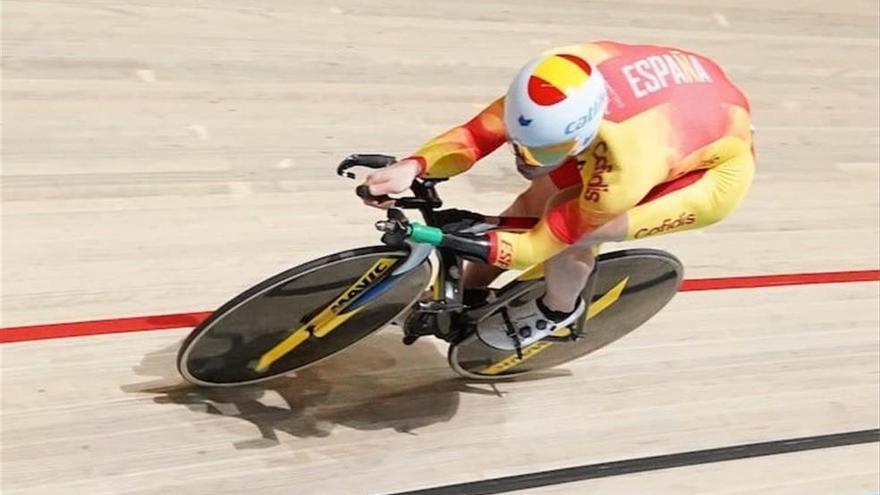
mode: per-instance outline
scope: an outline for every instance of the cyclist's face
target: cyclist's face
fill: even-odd
[[[530,163],[520,151],[520,148],[510,143],[510,147],[515,157],[517,169],[520,175],[529,180],[534,180],[543,177],[547,175],[559,165],[552,167],[536,166]]]
[[[521,176],[529,180],[534,180],[546,176],[557,167],[537,167],[528,165],[520,156],[516,156],[516,162],[517,170]]]
[[[577,139],[570,139],[560,143],[542,146],[526,146],[518,143],[512,140],[509,143],[515,155],[522,160],[525,164],[537,167],[548,167],[553,168],[563,163],[568,157],[572,156],[577,144]]]

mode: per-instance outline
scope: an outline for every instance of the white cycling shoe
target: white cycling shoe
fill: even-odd
[[[579,297],[574,311],[562,321],[555,322],[543,313],[537,303],[537,299],[531,300],[521,306],[507,308],[500,310],[478,324],[477,331],[480,340],[492,347],[504,350],[513,350],[527,346],[546,337],[558,329],[563,328],[575,322],[584,312],[586,305],[583,299]]]

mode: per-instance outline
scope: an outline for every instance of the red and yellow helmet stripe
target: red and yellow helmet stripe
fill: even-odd
[[[590,64],[581,58],[570,54],[557,54],[548,57],[536,66],[528,82],[528,95],[535,104],[543,106],[553,105],[564,100],[570,92],[586,83],[592,72]]]

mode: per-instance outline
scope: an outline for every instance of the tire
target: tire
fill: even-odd
[[[646,322],[664,307],[678,291],[684,272],[681,262],[668,252],[651,249],[628,249],[597,256],[596,284],[588,314],[595,313],[590,319],[585,315],[578,324],[583,327],[579,340],[556,342],[545,339],[523,348],[524,359],[519,359],[515,352],[495,349],[483,343],[474,332],[449,348],[448,361],[453,370],[467,378],[484,380],[507,379],[527,373],[557,366],[592,353],[622,338]],[[510,303],[515,305],[542,295],[544,291],[543,278],[527,282],[510,282],[517,285],[517,292],[522,294]],[[613,291],[617,294],[600,301]],[[602,311],[596,311],[602,305]]]
[[[258,383],[301,369],[342,351],[385,325],[413,304],[430,282],[432,269],[428,260],[389,284],[388,288],[359,308],[356,313],[322,337],[311,336],[301,344],[289,351],[263,371],[256,371],[255,362],[265,353],[286,338],[350,287],[381,258],[397,259],[407,257],[408,251],[384,246],[376,246],[345,251],[320,258],[280,273],[246,290],[223,305],[190,333],[183,342],[177,357],[178,371],[188,382],[202,386],[232,386]]]

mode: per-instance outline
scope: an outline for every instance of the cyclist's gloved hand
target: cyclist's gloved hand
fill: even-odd
[[[488,222],[486,217],[477,213],[466,210],[457,209],[435,210],[434,215],[436,224],[446,233],[458,233],[465,234],[479,232],[483,232],[495,226],[495,225]]]
[[[367,176],[365,183],[369,188],[371,196],[381,196],[391,194],[398,194],[407,191],[414,180],[421,171],[421,165],[417,160],[406,159],[372,173]],[[393,207],[394,201],[381,201],[366,198],[362,200],[367,205],[379,208],[386,209]]]

